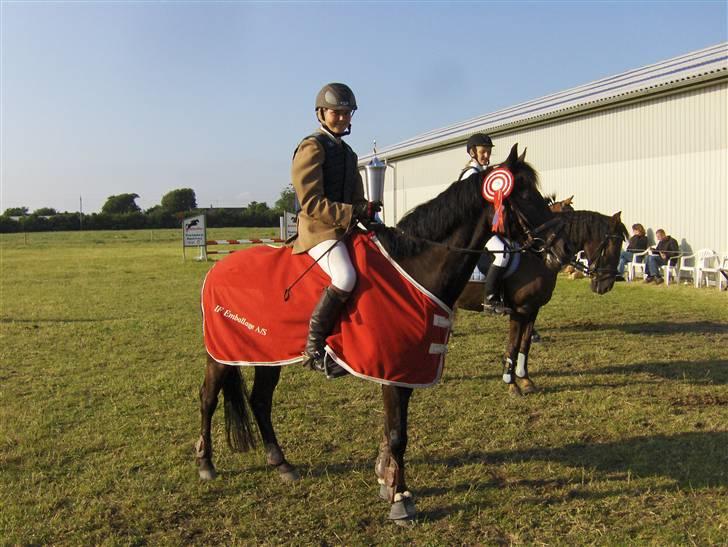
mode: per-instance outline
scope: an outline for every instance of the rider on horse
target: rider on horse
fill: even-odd
[[[485,277],[485,289],[484,312],[505,315],[511,311],[502,301],[500,295],[500,280],[509,262],[509,256],[506,250],[506,244],[499,236],[494,234],[486,244],[486,249],[493,253],[494,258]],[[458,180],[462,180],[476,173],[485,171],[489,164],[493,146],[492,139],[488,135],[479,133],[471,136],[467,141],[466,148],[471,159],[462,171]]]
[[[331,279],[331,284],[324,291],[311,316],[303,363],[311,368],[326,373],[328,378],[346,375],[345,369],[325,358],[325,340],[332,330],[356,283],[357,274],[352,264],[343,238],[350,226],[359,221],[369,222],[382,205],[365,200],[362,179],[357,167],[358,156],[341,138],[351,132],[351,119],[357,107],[355,96],[347,84],[331,83],[324,86],[316,96],[315,109],[320,128],[302,140],[294,153],[292,165],[292,182],[300,208],[297,220],[298,234],[292,245],[294,254],[307,252]]]

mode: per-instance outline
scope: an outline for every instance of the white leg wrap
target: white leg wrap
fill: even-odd
[[[394,501],[395,503],[401,501],[402,501],[406,498],[411,498],[413,497],[410,491],[405,491],[401,493],[396,493],[394,497]]]
[[[515,372],[517,377],[522,378],[526,377],[526,354],[519,352],[518,354],[516,368]]]
[[[512,366],[512,361],[509,356],[506,359],[506,364],[505,369],[503,375],[503,381],[509,385],[512,381],[512,377],[510,373],[509,372],[511,364]]]

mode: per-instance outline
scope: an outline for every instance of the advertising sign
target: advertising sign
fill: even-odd
[[[184,219],[182,224],[183,230],[183,247],[204,247],[206,243],[206,232],[205,215],[200,215],[190,218]]]

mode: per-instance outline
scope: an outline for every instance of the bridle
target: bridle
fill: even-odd
[[[565,225],[563,218],[557,215],[545,222],[535,228],[531,228],[525,216],[513,202],[509,202],[509,207],[513,213],[518,223],[526,237],[526,241],[520,249],[529,250],[537,254],[551,253],[557,260],[561,261],[553,248],[556,240],[564,229]],[[540,236],[550,230],[550,232],[545,238]]]
[[[621,234],[607,234],[600,243],[596,250],[596,260],[590,262],[589,266],[585,266],[573,258],[570,263],[574,268],[591,277],[595,277],[601,274],[607,274],[607,276],[615,276],[619,273],[616,268],[600,267],[600,263],[606,258],[606,251],[610,240],[613,240],[621,242],[623,238]]]

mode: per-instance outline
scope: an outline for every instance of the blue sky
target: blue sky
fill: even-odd
[[[108,195],[137,192],[142,209],[158,204],[163,194],[175,188],[193,187],[200,206],[242,206],[254,200],[273,203],[288,182],[291,154],[300,139],[316,127],[313,105],[317,90],[326,82],[343,81],[354,89],[359,105],[348,141],[361,156],[369,152],[374,138],[382,148],[439,127],[728,40],[727,1],[617,2],[7,2],[0,6],[1,210],[18,206],[76,211],[82,195],[84,212],[99,211]]]

